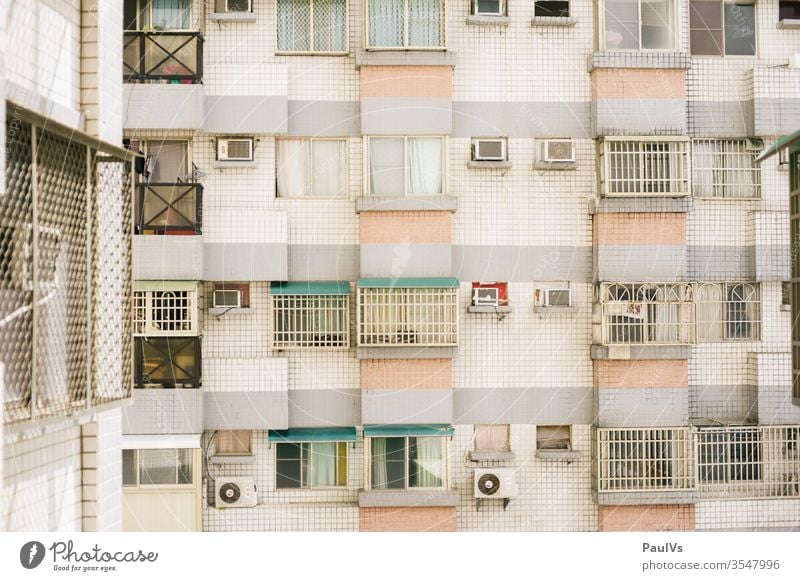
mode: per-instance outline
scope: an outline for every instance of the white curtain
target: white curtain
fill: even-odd
[[[346,0],[315,0],[313,17],[314,25],[314,50],[324,52],[342,52],[346,50],[347,26]]]
[[[405,195],[404,149],[404,138],[369,138],[369,154],[371,189],[371,195]]]
[[[336,443],[332,442],[314,442],[311,447],[312,481],[312,486],[336,486]]]
[[[404,38],[404,0],[368,0],[369,20],[369,45],[376,47],[398,47],[403,46]]]
[[[437,47],[443,45],[442,30],[442,13],[441,0],[408,0],[408,12],[409,16],[408,27],[408,45],[412,47]]]
[[[388,484],[387,460],[386,453],[386,438],[371,438],[371,444],[372,478],[371,487],[374,489],[382,489],[387,488]]]
[[[312,186],[310,194],[322,196],[332,196],[343,195],[346,191],[346,175],[345,152],[346,140],[317,140],[312,142]]]
[[[724,306],[722,289],[720,285],[714,284],[704,284],[698,288],[697,317],[697,339],[703,341],[721,341],[724,337],[724,314],[723,310]]]
[[[152,22],[153,26],[163,30],[180,29],[189,29],[189,0],[152,0]]]
[[[442,487],[442,441],[440,437],[423,437],[421,438],[416,438],[416,459],[415,459],[417,479],[416,484],[417,487]]]
[[[304,196],[308,191],[307,166],[306,160],[307,156],[307,150],[309,142],[301,140],[278,140],[276,153],[277,161],[277,196],[282,197]]]
[[[638,50],[640,34],[639,23],[639,0],[606,0],[605,5],[605,49],[627,49]]]
[[[407,160],[409,176],[409,194],[442,194],[442,140],[438,138],[409,138]]]
[[[703,197],[714,197],[722,194],[721,188],[715,188],[715,178],[719,178],[716,168],[720,167],[721,157],[720,142],[716,141],[699,141],[693,144],[693,164],[695,168],[693,174],[693,192],[696,196]]]

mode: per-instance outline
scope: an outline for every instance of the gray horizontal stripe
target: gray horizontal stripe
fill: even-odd
[[[513,138],[560,137],[587,138],[591,137],[591,121],[590,102],[453,102],[453,137],[504,136]]]
[[[599,427],[638,427],[686,425],[688,421],[688,401],[689,397],[687,388],[604,388],[595,390],[597,420]]]
[[[288,429],[288,396],[286,391],[274,392],[204,392],[204,412],[203,427],[207,430],[223,430],[246,429],[254,430],[275,429]]]
[[[361,276],[368,278],[380,278],[427,277],[448,276],[452,270],[452,248],[450,244],[415,244],[401,242],[393,244],[362,244],[360,254]]]
[[[280,243],[205,243],[204,248],[203,265],[203,279],[221,281],[230,280],[265,281],[286,280],[288,275],[287,260],[287,245]]]
[[[789,134],[796,130],[800,125],[800,98],[783,99],[779,98],[772,99],[758,98],[753,101],[754,129],[754,134],[760,136],[767,136]],[[795,89],[797,93],[797,83],[795,83]]]
[[[122,407],[122,429],[124,434],[197,434],[202,432],[203,426],[203,392],[198,389],[133,389],[132,405]]]
[[[687,104],[688,110],[689,128],[693,137],[738,138],[744,136],[761,135],[754,132],[753,123],[753,101],[694,101],[690,100]]]
[[[316,428],[336,426],[353,426],[362,425],[361,416],[361,392],[359,388],[341,390],[337,389],[289,390],[289,427],[297,427]]]
[[[454,424],[590,424],[594,421],[592,390],[592,386],[560,386],[551,388],[458,388],[454,389]]]
[[[288,135],[299,136],[360,136],[360,101],[306,101],[296,100],[288,102]]]
[[[672,134],[682,135],[687,133],[687,108],[685,99],[596,99],[592,105],[595,135],[613,135]]]
[[[354,281],[360,278],[360,246],[356,244],[340,245],[300,244],[293,244],[288,246],[289,266],[289,280],[298,281],[316,281],[333,280]]]
[[[601,281],[661,281],[684,280],[685,275],[687,247],[683,245],[597,245],[594,250],[595,279]]]
[[[453,276],[463,280],[500,280],[512,282],[543,280],[567,280],[573,282],[591,282],[592,248],[572,246],[511,246],[453,245]]]
[[[201,280],[203,276],[203,236],[158,236],[136,235],[133,239],[133,279],[138,280]]]
[[[429,423],[451,423],[453,419],[453,389],[367,389],[362,391],[361,404],[361,414],[363,424],[406,424]]]
[[[288,99],[285,95],[279,96],[275,95],[257,96],[225,95],[221,96],[205,96],[204,103],[203,131],[210,133],[239,134],[262,134],[277,133],[282,134],[287,132]]]
[[[734,421],[757,420],[757,387],[753,385],[707,385],[689,385],[689,417],[694,420],[704,419],[726,421]]]
[[[452,132],[452,102],[450,98],[410,98],[366,97],[361,99],[361,129],[364,134],[389,134],[396,135],[419,134],[436,134],[447,135]]]

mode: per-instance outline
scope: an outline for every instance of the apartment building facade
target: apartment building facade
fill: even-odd
[[[129,0],[124,5],[124,137],[145,160],[137,167],[134,220],[134,394],[122,416],[124,530],[282,531],[569,531],[791,529],[800,526],[800,411],[791,398],[787,165],[782,158],[754,161],[763,148],[799,126],[800,3],[673,0],[465,1],[425,0]]]
[[[132,381],[132,244],[131,240],[132,192],[130,153],[122,148],[121,18],[122,5],[83,0],[0,2],[0,118],[3,122],[0,179],[0,392],[4,415],[0,435],[0,531],[119,531],[122,527],[121,444],[123,403],[130,400]]]

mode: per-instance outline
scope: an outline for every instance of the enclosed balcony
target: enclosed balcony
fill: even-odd
[[[123,55],[123,82],[128,83],[193,84],[202,83],[203,53],[203,37],[199,31],[148,31],[139,30],[124,32]]]
[[[136,337],[135,342],[135,374],[134,383],[136,388],[199,388],[201,380],[201,354],[200,339],[196,337]]]
[[[146,183],[138,185],[135,213],[135,234],[174,235],[190,235],[201,234],[202,185],[195,183]]]

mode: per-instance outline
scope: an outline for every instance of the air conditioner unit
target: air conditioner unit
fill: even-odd
[[[474,469],[474,498],[482,500],[485,499],[508,499],[517,497],[518,491],[515,479],[515,470],[506,468],[493,468],[489,469]]]
[[[575,153],[574,142],[569,139],[551,139],[542,142],[541,160],[545,162],[575,162]]]
[[[218,508],[239,508],[252,507],[257,505],[257,486],[252,478],[243,478],[228,478],[215,480],[215,506]]]
[[[554,288],[552,289],[536,289],[535,294],[535,305],[542,307],[567,307],[571,306],[571,290],[568,288]]]
[[[473,295],[472,302],[473,306],[494,306],[496,307],[500,305],[500,297],[499,288],[495,287],[479,287],[477,288],[473,288]]]
[[[213,308],[240,308],[242,303],[242,292],[238,289],[215,289],[213,293]]]
[[[219,161],[253,161],[253,138],[232,138],[224,139],[220,138],[217,143],[217,157]]]
[[[506,161],[506,143],[505,139],[477,139],[473,141],[473,150],[472,152],[474,161]]]

